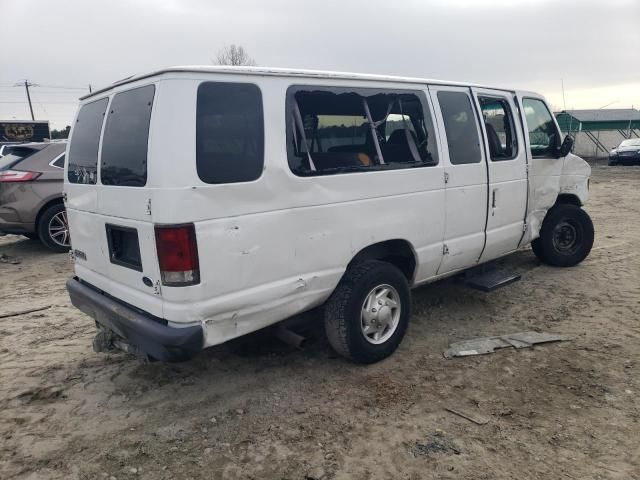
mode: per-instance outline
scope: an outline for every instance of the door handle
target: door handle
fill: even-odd
[[[492,192],[492,215],[496,214],[495,213],[496,205],[496,197],[497,189],[493,189]]]

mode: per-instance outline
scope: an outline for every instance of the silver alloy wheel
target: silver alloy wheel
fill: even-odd
[[[52,217],[49,222],[48,227],[48,232],[51,239],[58,245],[64,247],[70,247],[69,236],[69,230],[66,210],[63,210]]]
[[[400,296],[395,288],[387,284],[383,284],[372,289],[365,299],[362,306],[361,313],[361,328],[365,339],[372,344],[381,344],[387,341],[394,333],[399,325],[401,310]]]

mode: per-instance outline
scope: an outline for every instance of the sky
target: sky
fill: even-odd
[[[0,0],[0,120],[30,118],[24,87],[14,86],[27,80],[36,85],[30,88],[36,119],[50,120],[52,128],[62,128],[72,122],[78,97],[88,92],[89,85],[98,88],[130,75],[173,65],[211,64],[220,48],[233,43],[244,46],[259,66],[302,68],[411,76],[469,82],[537,91],[546,96],[555,110],[579,108],[640,108],[640,0],[397,0],[384,2],[372,0],[232,0]]]

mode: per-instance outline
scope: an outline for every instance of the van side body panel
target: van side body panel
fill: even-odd
[[[185,141],[180,143],[180,154],[189,162],[170,162],[175,156],[165,139],[170,135],[160,135],[157,142],[164,145],[153,160],[167,169],[158,183],[170,178],[172,186],[152,189],[153,222],[161,224],[195,222],[201,273],[201,284],[185,288],[162,287],[164,317],[171,322],[202,322],[205,329],[205,345],[213,345],[263,327],[323,303],[336,287],[352,258],[365,247],[385,240],[402,239],[409,242],[417,257],[416,282],[434,276],[441,261],[444,199],[442,166],[309,177],[298,177],[290,171],[286,153],[284,102],[287,90],[296,79],[264,78],[254,82],[261,89],[265,118],[265,162],[263,174],[253,182],[214,185],[202,183],[195,170],[195,125],[196,85],[202,81],[248,82],[247,77],[224,76],[174,82],[171,95],[167,95],[172,113],[161,128],[168,132],[181,126]],[[421,87],[370,84],[366,87],[417,89]],[[343,81],[331,85],[362,87],[357,82]],[[305,79],[304,85],[327,84],[319,80]]]

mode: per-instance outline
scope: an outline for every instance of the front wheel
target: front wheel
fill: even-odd
[[[325,330],[330,344],[337,353],[357,363],[369,364],[379,361],[389,356],[397,349],[405,334],[411,312],[411,295],[407,279],[400,270],[391,264],[379,261],[367,261],[348,270],[325,306]]]
[[[585,259],[590,252],[594,241],[594,227],[589,215],[581,208],[575,205],[567,204],[560,204],[553,207],[547,212],[540,231],[540,237],[532,241],[532,247],[535,254],[542,262],[552,266],[567,267],[576,265]]]

